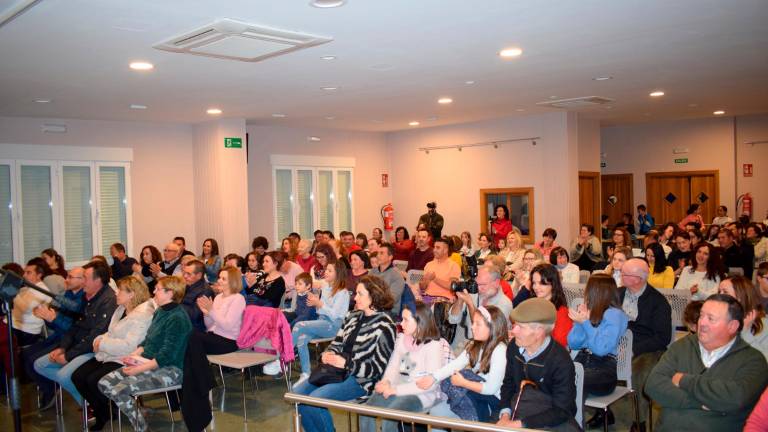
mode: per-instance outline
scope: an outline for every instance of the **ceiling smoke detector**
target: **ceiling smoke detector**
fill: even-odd
[[[154,48],[167,51],[225,59],[249,62],[255,62],[294,51],[326,43],[334,39],[331,38],[271,28],[242,22],[230,19],[220,19],[210,24],[181,35],[176,36],[154,45]]]
[[[606,104],[615,101],[612,99],[596,96],[587,96],[583,97],[563,99],[549,100],[536,103],[539,105],[557,108],[566,108],[564,109],[577,108],[592,107]]]

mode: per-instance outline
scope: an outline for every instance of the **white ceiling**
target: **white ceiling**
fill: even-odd
[[[553,97],[603,96],[616,100],[611,105],[578,110],[586,115],[613,124],[710,116],[718,108],[732,115],[768,112],[768,0],[606,0],[600,1],[472,0],[350,0],[340,9],[320,9],[309,6],[308,0],[131,0],[44,0],[0,29],[0,116],[19,116],[199,123],[211,118],[204,111],[213,105],[222,109],[225,117],[244,117],[252,124],[280,124],[376,131],[407,130],[409,121],[420,120],[421,127],[553,111],[535,104]],[[266,26],[332,37],[331,43],[251,64],[153,50],[153,44],[225,17]],[[519,59],[502,60],[495,54],[506,46],[519,46],[525,51]],[[155,71],[138,73],[126,67],[132,60],[147,60],[155,64]],[[455,102],[447,107],[436,104],[440,96],[451,96]],[[648,93],[659,88],[667,93],[662,99],[649,98]],[[147,111],[131,110],[130,104],[148,105]],[[324,86],[340,86],[334,93],[321,90]],[[38,98],[52,98],[52,104],[35,103]],[[614,79],[598,82],[591,78],[608,75]],[[325,55],[338,56],[334,61],[320,60]],[[287,114],[285,118],[272,118],[273,113]]]

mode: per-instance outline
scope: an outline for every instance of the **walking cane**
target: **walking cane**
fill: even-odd
[[[514,407],[513,412],[509,420],[513,420],[515,419],[519,404],[521,397],[526,386],[532,386],[536,389],[537,385],[533,380],[523,379],[520,384],[520,386]]]

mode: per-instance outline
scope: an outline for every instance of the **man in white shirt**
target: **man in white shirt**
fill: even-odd
[[[465,346],[466,341],[472,338],[471,320],[478,304],[478,296],[480,306],[495,306],[500,309],[504,316],[508,318],[513,308],[512,302],[502,292],[500,284],[501,276],[497,271],[484,267],[480,267],[476,278],[477,286],[477,294],[470,294],[465,290],[456,292],[457,299],[450,308],[448,319],[451,324],[462,324],[458,326],[452,345],[454,352],[459,351]]]
[[[12,312],[14,333],[19,347],[24,347],[35,343],[41,336],[45,321],[34,314],[34,310],[38,305],[51,303],[52,298],[29,287],[22,287],[16,296],[13,301],[14,306]],[[37,257],[30,260],[25,267],[23,276],[29,282],[43,289],[48,290],[43,280],[47,266],[42,258]]]

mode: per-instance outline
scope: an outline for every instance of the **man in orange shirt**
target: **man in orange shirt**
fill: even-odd
[[[449,239],[443,237],[435,240],[433,251],[434,259],[426,264],[423,277],[419,284],[421,289],[427,296],[436,297],[441,297],[453,300],[455,296],[451,289],[451,282],[459,280],[461,273],[460,267],[449,257],[450,246],[449,245]]]

